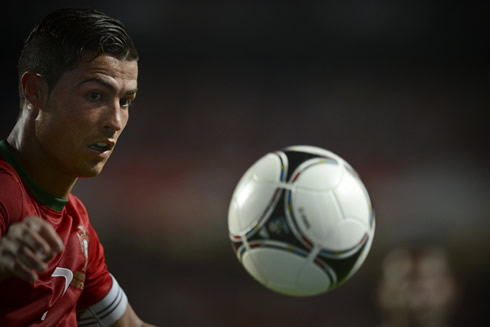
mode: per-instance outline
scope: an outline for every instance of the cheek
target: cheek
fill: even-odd
[[[121,115],[121,118],[123,126],[120,132],[122,133],[127,125],[129,120],[129,113],[130,112],[126,111]]]
[[[63,118],[59,115],[55,114],[51,112],[40,111],[36,119],[36,135],[42,144],[46,142],[52,143],[56,141],[59,137],[61,132],[66,128],[66,124]]]
[[[94,133],[92,132],[94,124],[95,117],[72,114],[69,115],[61,114],[47,121],[46,122],[43,127],[45,141],[50,142],[51,145],[59,151],[68,152],[75,150],[83,143],[86,137]]]

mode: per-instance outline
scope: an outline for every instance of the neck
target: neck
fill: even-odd
[[[22,114],[7,139],[10,149],[17,160],[29,176],[44,190],[55,197],[63,199],[67,199],[77,180],[77,178],[64,173],[60,168],[58,163],[53,160],[42,148],[34,134],[28,132],[33,130],[34,119],[29,119],[28,115]]]

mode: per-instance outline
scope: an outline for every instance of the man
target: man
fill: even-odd
[[[128,121],[128,110],[137,93],[138,54],[131,39],[120,22],[97,11],[78,9],[61,9],[47,16],[33,30],[26,41],[19,60],[19,92],[21,101],[19,118],[7,139],[0,142],[0,326],[77,326],[145,326],[128,303],[126,296],[114,278],[107,270],[103,250],[82,203],[71,191],[78,178],[96,176],[101,172]]]

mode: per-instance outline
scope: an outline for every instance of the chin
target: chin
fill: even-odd
[[[80,168],[78,174],[77,174],[79,178],[86,178],[98,176],[102,171],[104,167],[105,163],[100,163],[94,166]]]

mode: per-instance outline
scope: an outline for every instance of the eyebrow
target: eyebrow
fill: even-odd
[[[116,92],[116,90],[115,86],[111,83],[99,77],[92,77],[82,81],[79,85],[82,85],[87,83],[94,82],[100,84],[106,88],[113,92]],[[137,88],[135,89],[129,90],[124,94],[129,95],[133,95],[137,93],[138,89]]]

